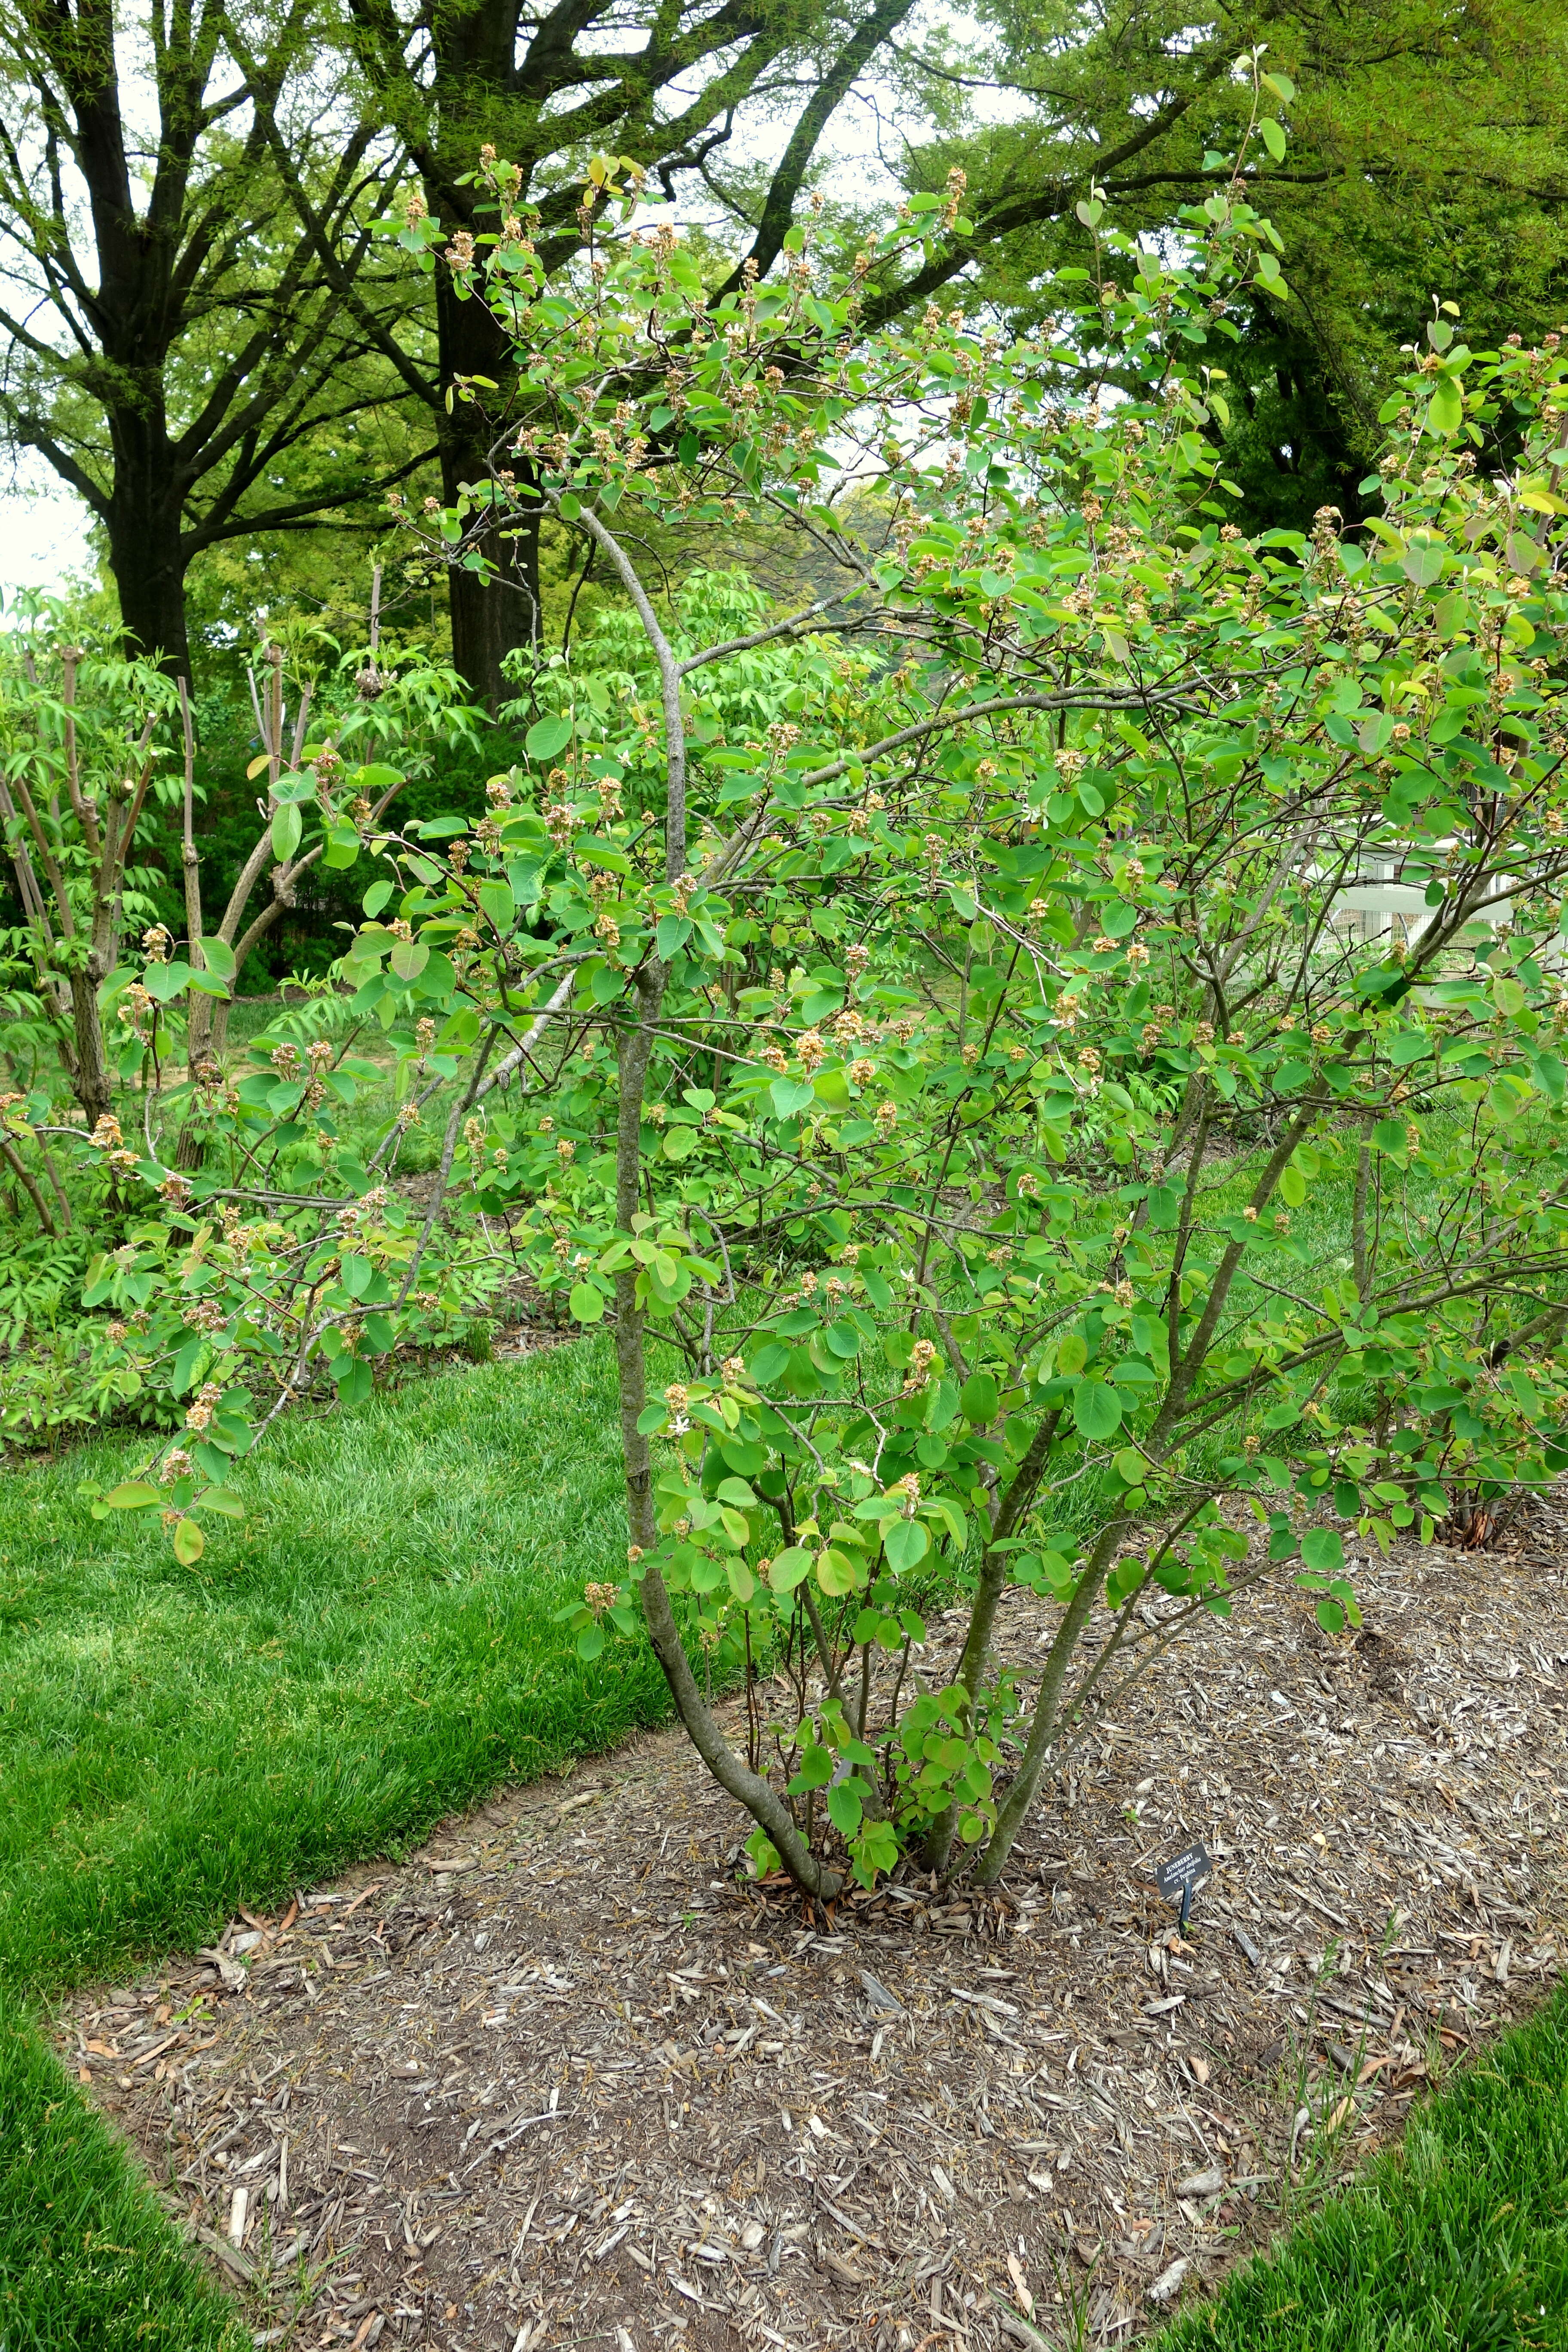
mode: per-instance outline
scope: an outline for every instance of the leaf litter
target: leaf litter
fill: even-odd
[[[242,1909],[217,1944],[117,1990],[80,1994],[60,2016],[61,2053],[138,2150],[166,2208],[236,2291],[258,2345],[547,2352],[564,2347],[981,2352],[1001,2345],[1122,2344],[1202,2288],[1400,2128],[1413,2100],[1453,2062],[1537,2001],[1563,1968],[1562,1822],[1568,1781],[1568,1595],[1563,1517],[1542,1502],[1499,1555],[1406,1548],[1358,1571],[1365,1628],[1330,1638],[1286,1582],[1182,1637],[1095,1729],[1019,1843],[1004,1886],[984,1895],[910,1876],[811,1913],[783,1885],[736,1883],[742,1819],[673,1731],[450,1819],[410,1858],[357,1869],[267,1914]],[[1184,1939],[1152,1871],[1195,1837],[1214,1859]],[[1049,1635],[1040,1604],[1016,1592],[1003,1613],[997,1652],[1026,1665]],[[950,1669],[963,1633],[958,1612],[931,1627],[927,1671]]]

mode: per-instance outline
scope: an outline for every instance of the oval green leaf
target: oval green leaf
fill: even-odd
[[[1078,1381],[1073,1399],[1073,1413],[1075,1423],[1080,1433],[1091,1443],[1102,1443],[1113,1435],[1121,1424],[1122,1414],[1121,1402],[1115,1391],[1105,1381],[1087,1379]]]
[[[525,735],[525,748],[530,759],[542,762],[555,759],[571,741],[574,730],[571,719],[562,714],[555,714],[535,721]]]

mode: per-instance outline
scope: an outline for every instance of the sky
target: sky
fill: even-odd
[[[10,470],[9,478],[0,478],[0,593],[8,600],[17,587],[61,588],[69,574],[86,567],[89,562],[87,509],[72,493],[51,487],[47,468],[40,463],[31,467],[23,461]]]

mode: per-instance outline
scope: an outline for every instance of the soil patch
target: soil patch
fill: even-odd
[[[984,1899],[908,1880],[808,1919],[787,1894],[733,1883],[742,1822],[676,1735],[664,1735],[456,1819],[404,1864],[361,1869],[268,1916],[242,1913],[214,1949],[74,2001],[59,2021],[63,2054],[140,2150],[165,2203],[239,2292],[258,2344],[547,2352],[568,2347],[963,2352],[1058,2336],[1118,2344],[1203,2284],[1389,2135],[1443,2068],[1539,1998],[1568,1950],[1561,1860],[1568,1672],[1568,1585],[1562,1519],[1541,1505],[1501,1555],[1410,1550],[1358,1572],[1366,1630],[1331,1640],[1283,1582],[1184,1638],[1116,1709],[1020,1843],[1005,1888]],[[1199,1837],[1215,1861],[1184,1941],[1152,1885],[1154,1866]],[[1026,1663],[1047,1636],[1037,1603],[1014,1595],[998,1647]],[[958,1617],[932,1627],[930,1663],[940,1675],[962,1631]]]

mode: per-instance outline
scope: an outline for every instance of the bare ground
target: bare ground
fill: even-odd
[[[1192,1634],[1117,1711],[1028,1832],[999,1895],[943,1900],[912,1879],[809,1920],[784,1892],[734,1884],[740,1818],[671,1733],[454,1819],[405,1863],[360,1869],[267,1916],[242,1912],[215,1949],[76,2000],[59,2020],[62,2052],[140,2151],[164,2201],[236,2287],[260,2345],[540,2352],[572,2347],[956,2352],[1070,2336],[1076,2304],[1090,2343],[1120,2343],[1197,2290],[1397,2129],[1427,2083],[1555,1979],[1568,1945],[1562,1866],[1568,1616],[1563,1520],[1543,1505],[1501,1556],[1409,1550],[1359,1573],[1367,1631],[1331,1641],[1284,1584]],[[1152,1886],[1153,1864],[1200,1836],[1215,1862],[1184,1943]],[[1045,1620],[1016,1594],[1000,1640],[1005,1655],[1030,1656]],[[958,1619],[931,1629],[933,1654],[958,1638]]]

